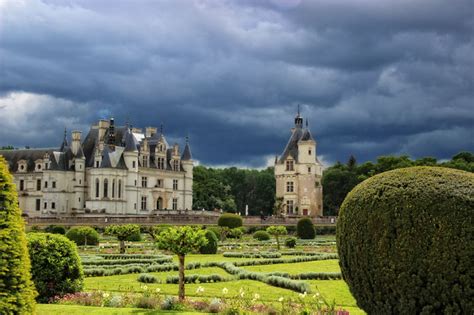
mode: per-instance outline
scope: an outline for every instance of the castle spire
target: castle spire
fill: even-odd
[[[297,114],[295,118],[295,127],[298,128],[302,128],[303,126],[303,119],[300,113],[300,106],[298,103],[298,110]]]
[[[66,148],[68,147],[67,136],[67,130],[65,127],[64,132],[64,136],[63,141],[60,148],[60,152],[65,152]]]

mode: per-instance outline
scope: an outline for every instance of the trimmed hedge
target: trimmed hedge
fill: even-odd
[[[266,241],[270,240],[270,234],[268,232],[261,230],[259,231],[258,231],[253,234],[253,238],[258,240],[261,241]]]
[[[474,174],[462,171],[436,167],[412,167],[390,171],[371,177],[357,186],[348,194],[341,207],[337,224],[337,239],[342,273],[359,306],[370,314],[472,314],[474,310],[474,220]]]
[[[232,229],[240,227],[243,225],[243,221],[241,216],[235,214],[229,213],[224,213],[219,217],[218,222],[218,226],[223,227],[227,227],[230,229]]]
[[[24,232],[25,226],[21,216],[21,211],[18,205],[17,192],[11,175],[8,170],[8,166],[4,158],[0,156],[0,314],[13,314],[34,313],[36,292],[31,278],[30,269],[30,259],[28,253],[26,237]]]
[[[99,243],[99,236],[98,232],[94,229],[90,227],[86,226],[81,226],[77,227],[73,227],[67,231],[66,236],[69,239],[74,242],[78,245],[98,245]]]
[[[150,274],[144,273],[142,275],[141,273],[137,279],[138,282],[147,283],[160,283],[160,279],[159,279],[155,276]]]
[[[185,275],[185,283],[211,283],[228,281],[233,280],[228,277],[225,277],[218,274],[203,275],[197,274],[193,274],[191,275]],[[168,276],[166,280],[166,283],[171,284],[178,284],[179,282],[179,277],[177,276]]]
[[[289,248],[295,248],[297,243],[297,239],[294,237],[290,237],[285,240],[285,246]]]
[[[299,220],[297,224],[297,236],[302,239],[314,239],[316,235],[315,228],[313,223],[310,218],[306,217],[304,217]]]
[[[31,260],[31,272],[33,281],[39,294],[37,300],[43,303],[48,302],[50,298],[76,292],[81,291],[83,284],[83,272],[81,262],[78,254],[76,245],[64,236],[58,234],[40,233],[28,233],[28,243],[29,253]]]
[[[205,236],[208,241],[206,245],[202,246],[198,251],[202,254],[216,254],[218,249],[218,239],[216,235],[213,231],[209,230],[206,230],[206,232]]]
[[[249,252],[224,252],[223,255],[224,257],[241,258],[280,258],[281,254],[278,252],[255,252],[257,253]]]

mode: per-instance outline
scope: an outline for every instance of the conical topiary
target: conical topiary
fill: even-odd
[[[28,254],[24,224],[18,204],[16,189],[11,174],[9,173],[7,164],[4,158],[0,155],[0,314],[33,314],[35,311],[35,298],[37,294],[30,274],[30,260]]]

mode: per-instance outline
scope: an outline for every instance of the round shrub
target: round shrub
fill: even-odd
[[[45,228],[45,232],[55,234],[59,234],[64,235],[66,234],[66,230],[64,226],[56,225],[49,225],[49,226]]]
[[[94,229],[90,227],[84,226],[77,226],[79,227],[74,227],[68,230],[69,231],[65,234],[67,238],[73,241],[78,245],[98,245],[99,243],[99,236],[98,232]]]
[[[28,254],[26,238],[24,230],[24,223],[21,217],[21,211],[18,206],[18,202],[16,189],[4,158],[0,156],[0,314],[23,314],[34,313],[36,292],[33,283],[31,282],[30,267],[30,260]]]
[[[285,246],[289,248],[295,248],[296,246],[297,239],[294,237],[290,237],[285,240]]]
[[[44,303],[54,296],[59,296],[80,291],[83,284],[83,271],[76,245],[65,237],[59,234],[39,233],[30,233],[28,236],[28,246],[31,263],[31,272],[33,281],[39,294],[37,301]]]
[[[199,252],[202,254],[215,254],[217,253],[218,245],[218,239],[215,233],[211,230],[206,230],[206,232],[205,236],[208,241],[209,242],[205,245],[200,247]]]
[[[134,242],[138,242],[142,241],[142,236],[139,230],[138,232],[136,232],[127,237],[127,241]]]
[[[138,282],[147,283],[160,283],[160,279],[159,279],[155,276],[151,274],[143,273],[142,274],[141,273],[137,279]]]
[[[472,314],[474,310],[474,269],[472,265],[474,258],[474,173],[436,167],[411,167],[386,172],[370,178],[355,187],[346,197],[341,207],[337,224],[337,243],[342,273],[359,306],[369,314]]]
[[[253,238],[258,240],[261,241],[265,241],[270,240],[270,234],[268,232],[264,231],[258,231],[253,234]]]
[[[218,222],[218,226],[223,227],[227,227],[230,229],[232,229],[240,227],[243,225],[243,221],[241,217],[241,216],[235,214],[229,213],[224,213],[219,217]]]
[[[315,228],[313,223],[311,219],[307,217],[304,217],[299,220],[297,224],[297,236],[302,239],[314,239],[316,235]]]

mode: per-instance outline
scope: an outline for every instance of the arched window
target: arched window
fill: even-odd
[[[120,179],[118,182],[118,198],[120,199],[122,195],[122,182]]]
[[[95,194],[96,198],[99,198],[100,184],[100,183],[99,179],[96,179]]]
[[[161,210],[163,209],[163,200],[160,196],[157,200],[157,202],[156,209]]]
[[[108,196],[108,180],[106,179],[104,180],[103,191],[104,189],[103,194],[103,198],[107,198]]]
[[[115,179],[113,179],[112,184],[112,198],[115,198],[115,186],[116,182]]]

